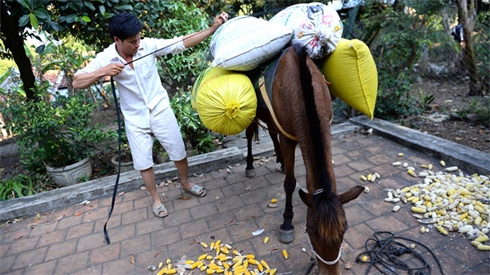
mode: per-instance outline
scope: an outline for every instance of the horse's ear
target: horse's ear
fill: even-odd
[[[342,205],[343,204],[344,204],[351,201],[352,200],[356,199],[364,190],[365,188],[361,186],[357,186],[353,187],[347,191],[339,195],[339,199]]]
[[[301,189],[299,191],[299,195],[303,202],[309,207],[313,206],[313,195],[310,194],[305,192]]]

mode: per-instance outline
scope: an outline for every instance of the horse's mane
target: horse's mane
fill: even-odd
[[[337,196],[332,190],[332,182],[327,169],[327,160],[325,154],[325,147],[321,124],[316,104],[316,100],[324,100],[324,98],[319,96],[315,97],[315,92],[312,84],[313,80],[313,73],[308,66],[306,49],[297,43],[293,45],[299,60],[299,66],[301,77],[301,82],[310,132],[309,138],[313,148],[314,169],[316,175],[313,175],[319,187],[324,191],[314,195],[315,211],[312,211],[314,221],[319,225],[317,227],[319,235],[327,240],[336,241],[341,241],[339,240],[347,228],[347,223],[342,205]]]

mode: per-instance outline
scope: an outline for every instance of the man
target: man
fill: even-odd
[[[208,29],[188,35],[171,39],[157,39],[149,38],[141,39],[140,34],[143,25],[135,16],[129,13],[122,13],[114,16],[109,25],[109,31],[114,43],[98,54],[87,66],[76,73],[73,80],[73,88],[78,89],[86,88],[104,76],[112,76],[117,83],[122,111],[124,115],[126,131],[135,169],[140,171],[143,180],[152,197],[154,215],[162,218],[167,216],[168,212],[156,190],[155,175],[154,175],[152,154],[153,136],[157,138],[175,164],[181,179],[181,185],[182,189],[196,196],[206,196],[206,188],[189,182],[187,177],[188,165],[184,145],[176,119],[169,105],[168,95],[161,82],[157,70],[155,56],[162,56],[170,53],[177,54],[188,48],[196,45],[214,33],[221,25],[227,21],[228,15],[224,12],[214,18],[214,24]],[[125,66],[125,64],[149,53],[154,53],[149,56],[136,61]]]

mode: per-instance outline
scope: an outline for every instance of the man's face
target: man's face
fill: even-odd
[[[135,35],[128,37],[122,41],[117,37],[115,37],[115,43],[116,41],[118,51],[121,51],[123,54],[128,55],[132,55],[136,54],[139,48],[141,38],[139,33]]]

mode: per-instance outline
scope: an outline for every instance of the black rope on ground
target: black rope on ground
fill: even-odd
[[[396,274],[395,269],[408,271],[408,274],[425,275],[431,274],[432,270],[431,266],[427,262],[421,255],[409,247],[397,241],[396,239],[403,240],[417,244],[423,247],[429,251],[438,265],[441,274],[444,274],[441,264],[433,252],[428,247],[421,243],[407,238],[396,236],[391,232],[385,231],[378,231],[374,233],[374,238],[367,239],[365,243],[365,251],[359,254],[356,259],[356,262],[361,263],[368,263],[370,264],[365,274],[369,274],[370,269],[374,266],[377,270],[383,274]],[[422,266],[411,267],[405,262],[399,259],[398,257],[410,253],[414,255],[416,261],[420,262]],[[364,255],[368,256],[371,260],[365,261],[361,260]],[[382,239],[382,235],[388,235]],[[391,273],[386,273],[385,271],[389,271]]]

